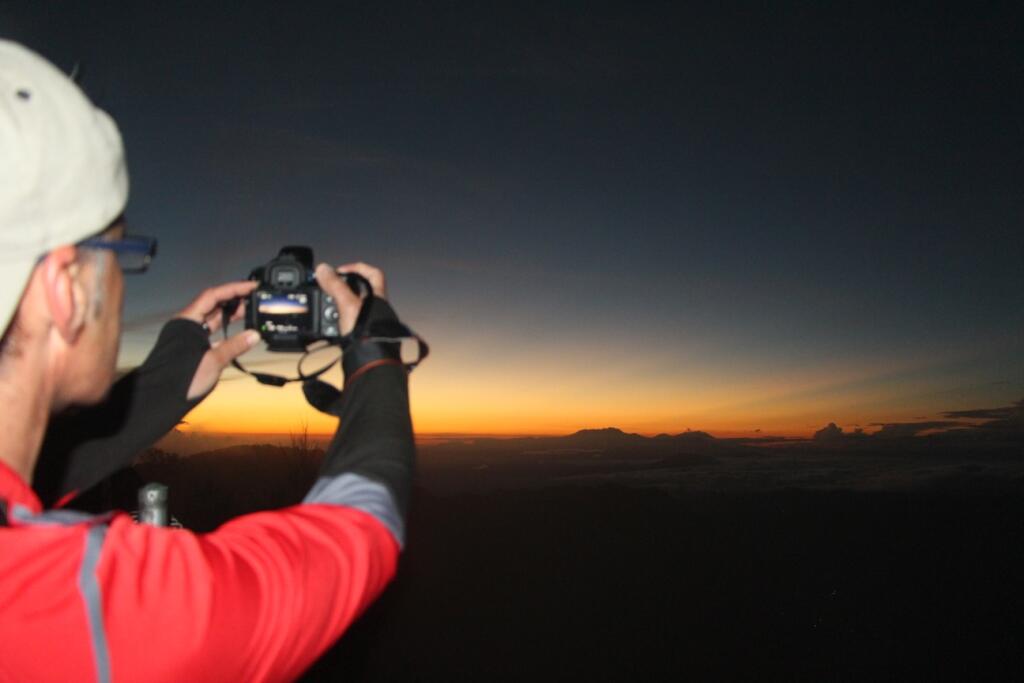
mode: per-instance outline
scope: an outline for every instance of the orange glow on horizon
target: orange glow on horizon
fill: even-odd
[[[518,436],[561,436],[585,429],[612,427],[640,435],[676,434],[690,429],[704,431],[718,437],[746,437],[769,436],[806,437],[837,418],[829,416],[830,407],[801,411],[790,405],[782,409],[738,407],[730,411],[731,419],[725,419],[718,400],[704,405],[670,396],[651,396],[658,401],[637,400],[622,402],[618,396],[609,397],[515,392],[468,393],[466,397],[458,398],[462,387],[414,387],[412,402],[413,423],[418,437],[433,435]],[[308,429],[309,435],[326,436],[333,434],[338,421],[309,407],[296,384],[284,388],[268,387],[244,380],[224,384],[186,417],[183,431],[230,434],[289,434]],[[866,416],[858,423],[867,424],[871,420]]]
[[[579,430],[611,427],[647,436],[697,430],[719,437],[807,437],[832,422],[850,431],[857,427],[874,432],[876,423],[934,419],[950,408],[942,392],[949,380],[928,370],[929,359],[914,358],[904,361],[851,360],[808,367],[765,368],[757,373],[739,363],[723,367],[655,355],[625,362],[609,362],[615,356],[607,349],[582,349],[564,358],[523,345],[496,362],[483,341],[475,340],[465,347],[442,347],[410,377],[413,423],[419,438],[431,435],[548,436],[567,435]],[[215,434],[291,434],[307,429],[312,436],[333,435],[337,420],[308,406],[297,384],[271,388],[230,371],[212,394],[186,417],[186,431]],[[292,374],[294,366],[289,357],[269,371]]]

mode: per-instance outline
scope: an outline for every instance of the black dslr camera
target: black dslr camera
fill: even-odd
[[[340,338],[339,313],[333,298],[321,290],[314,277],[313,253],[311,248],[304,246],[287,246],[282,248],[276,258],[251,272],[248,279],[260,281],[260,285],[250,294],[245,316],[245,328],[258,330],[270,351],[289,352],[305,351],[310,343],[321,340],[336,340]],[[358,278],[341,274],[355,293],[359,294]]]

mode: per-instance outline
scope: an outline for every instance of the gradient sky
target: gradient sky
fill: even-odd
[[[80,62],[83,87],[120,122],[133,182],[128,216],[134,231],[159,236],[161,252],[151,272],[128,282],[122,364],[139,363],[164,318],[206,285],[242,277],[286,243],[309,243],[324,259],[369,261],[387,270],[396,309],[432,343],[433,355],[412,378],[414,420],[420,432],[555,433],[612,425],[631,431],[806,434],[831,421],[847,426],[936,417],[941,411],[1005,405],[1024,396],[1024,103],[1024,26],[1014,2],[913,10],[824,3],[681,6],[677,3],[471,3],[249,3],[108,3],[99,8],[53,2],[0,3],[0,36],[23,41],[67,70]],[[306,419],[315,431],[334,427],[305,405],[297,388],[267,388],[226,373],[226,381],[188,420],[201,431],[290,431]]]

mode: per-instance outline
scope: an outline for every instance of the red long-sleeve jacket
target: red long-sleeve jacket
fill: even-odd
[[[37,493],[9,468],[0,462],[0,681],[254,681],[294,679],[342,633],[393,577],[403,537],[403,518],[413,454],[405,371],[399,366],[381,366],[360,376],[346,391],[339,411],[344,425],[329,447],[321,477],[301,505],[239,517],[208,534],[136,524],[124,513],[93,516],[62,509],[45,511]],[[107,420],[116,428],[97,427],[111,407],[92,409],[57,426],[90,425],[89,439],[47,438],[65,458],[60,474],[41,477],[55,496],[94,482],[105,470],[119,467],[95,456],[103,449],[129,452],[166,427],[157,418],[142,419],[137,415],[161,413],[152,398],[171,392],[178,404],[163,411],[162,420],[178,419],[188,407],[183,394],[207,342],[198,327],[181,321],[167,325],[156,347],[139,372],[120,381],[111,395],[120,417]]]

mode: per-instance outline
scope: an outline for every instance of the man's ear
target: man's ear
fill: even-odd
[[[77,251],[75,247],[68,245],[51,250],[44,259],[42,265],[43,283],[51,321],[54,326],[68,344],[73,343],[81,331],[85,321],[88,302],[87,294],[82,285],[79,277],[81,266],[77,258]]]

